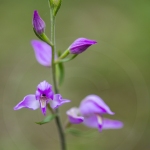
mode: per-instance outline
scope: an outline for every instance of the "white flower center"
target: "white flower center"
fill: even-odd
[[[98,114],[96,114],[97,120],[99,125],[102,125],[103,124],[103,120],[102,116],[101,116]]]
[[[40,100],[41,108],[45,108],[46,107],[47,97],[45,96],[41,96]]]

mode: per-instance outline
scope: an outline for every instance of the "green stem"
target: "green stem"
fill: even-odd
[[[66,58],[62,59],[58,58],[55,62],[55,64],[57,64],[63,62],[67,62],[74,59],[74,58],[78,56],[78,54],[76,54],[72,55],[70,58]]]
[[[51,7],[50,9],[50,13],[51,17],[50,15],[51,27],[51,34],[52,50],[52,69],[53,83],[55,94],[59,93],[58,86],[57,88],[56,74],[55,59],[56,48],[55,39],[55,17],[53,15]],[[59,111],[57,108],[56,111],[57,115],[55,120],[58,130],[61,143],[61,150],[66,150],[66,144],[65,137],[61,122],[60,120]]]

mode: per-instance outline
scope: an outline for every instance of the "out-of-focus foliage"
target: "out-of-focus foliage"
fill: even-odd
[[[68,150],[90,150],[94,148],[96,150],[149,150],[150,146],[149,142],[150,136],[150,124],[149,120],[150,112],[150,99],[149,95],[150,85],[150,68],[149,70],[150,59],[150,1],[110,0],[64,0],[56,21],[56,30],[57,46],[58,50],[65,50],[73,41],[79,37],[84,37],[97,40],[98,44],[93,46],[70,62],[65,63],[65,81],[60,91],[63,96],[73,101],[62,107],[61,110],[62,121],[65,122],[66,118],[65,111],[73,106],[78,106],[81,100],[86,96],[90,94],[97,94],[109,105],[112,111],[116,113],[112,118],[124,122],[124,128],[117,130],[108,130],[98,134],[97,129],[90,129],[80,125],[74,125],[73,128],[77,128],[92,136],[82,137],[78,137],[67,134]],[[13,108],[26,94],[35,92],[35,88],[38,83],[44,80],[51,82],[51,78],[50,69],[43,67],[36,62],[33,50],[30,44],[31,39],[37,39],[32,30],[32,18],[33,10],[38,10],[41,16],[46,23],[46,33],[50,36],[49,15],[48,1],[39,0],[27,0],[23,1],[15,0],[0,0],[0,7],[0,67],[1,71],[0,82],[0,95],[1,99],[0,110],[0,149],[5,150],[48,150],[50,149],[55,150],[59,149],[59,142],[56,128],[54,120],[53,122],[40,126],[34,123],[43,120],[40,110],[34,111],[23,109],[19,111],[14,111]]]

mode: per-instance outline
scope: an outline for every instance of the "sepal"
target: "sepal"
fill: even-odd
[[[56,16],[57,13],[60,8],[62,0],[49,0],[50,7],[52,10],[53,16]]]

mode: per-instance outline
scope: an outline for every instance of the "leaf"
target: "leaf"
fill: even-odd
[[[43,121],[39,122],[34,122],[37,124],[42,125],[47,123],[53,120],[57,115],[56,114],[52,114],[47,116],[46,116]]]

